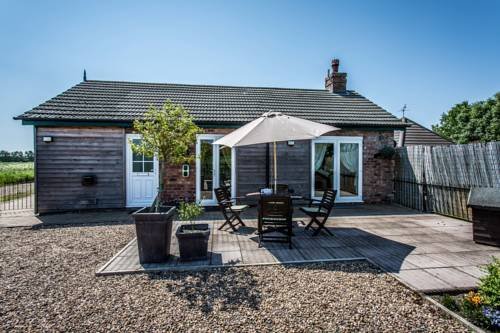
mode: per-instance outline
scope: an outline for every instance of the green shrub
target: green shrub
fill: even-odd
[[[441,303],[447,308],[453,311],[458,311],[459,308],[457,303],[455,299],[451,296],[449,294],[445,294],[442,298]]]
[[[485,267],[485,271],[487,272],[487,275],[481,278],[479,286],[478,291],[484,304],[496,309],[500,309],[500,260],[494,257],[492,262]]]
[[[23,182],[34,181],[34,167],[32,162],[24,162],[26,163],[18,162],[20,163],[14,162],[15,163],[7,162],[0,162],[0,185],[13,184]]]
[[[184,221],[189,221],[191,224],[193,220],[194,219],[202,214],[204,210],[202,206],[194,202],[190,203],[185,202],[181,202],[179,207],[178,210],[179,218]]]

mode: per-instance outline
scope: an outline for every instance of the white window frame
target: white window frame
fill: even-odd
[[[213,200],[201,200],[201,193],[200,189],[201,181],[201,163],[200,158],[201,140],[216,140],[224,136],[220,134],[198,134],[196,141],[196,181],[195,185],[196,191],[196,201],[204,206],[213,206],[217,205],[217,201],[215,197],[215,193],[213,193]],[[236,157],[235,149],[231,147],[231,196],[234,197],[236,196]],[[213,189],[219,186],[219,175],[220,173],[218,169],[219,163],[219,154],[214,154],[213,159]],[[213,151],[214,151],[219,149],[219,145],[213,145]]]
[[[317,196],[316,198],[314,189],[315,183],[315,143],[329,143],[334,145],[334,162],[333,189],[338,191],[337,192],[336,202],[342,203],[357,202],[363,202],[363,137],[353,136],[324,136],[311,140],[311,160],[310,164],[311,168],[311,198],[319,200],[322,198]],[[340,189],[340,144],[342,143],[357,143],[359,146],[359,152],[358,187],[358,196],[341,196]]]

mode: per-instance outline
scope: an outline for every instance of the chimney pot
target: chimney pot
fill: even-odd
[[[339,65],[339,59],[333,59],[332,62],[332,67],[333,73],[338,73]]]

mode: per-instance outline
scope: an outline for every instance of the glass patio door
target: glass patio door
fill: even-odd
[[[313,152],[314,159],[313,164],[313,197],[317,198],[321,198],[325,190],[334,188],[334,152],[335,150],[334,143],[322,142],[314,142]]]
[[[196,200],[205,206],[217,205],[217,201],[214,193],[214,189],[222,185],[229,186],[233,190],[234,187],[232,183],[233,175],[233,157],[232,148],[212,144],[222,135],[210,135],[206,134],[198,136],[196,148],[196,154],[197,158],[196,165]]]
[[[345,137],[325,136],[312,141],[311,170],[311,196],[316,199],[320,199],[326,189],[332,189],[337,190],[337,202],[362,202],[362,137]]]

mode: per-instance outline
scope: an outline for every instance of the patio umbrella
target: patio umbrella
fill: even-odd
[[[235,147],[266,143],[274,143],[274,188],[276,192],[277,180],[277,171],[276,142],[295,140],[308,140],[316,138],[328,132],[339,130],[339,128],[314,122],[300,118],[290,116],[277,112],[270,111],[253,121],[226,135],[212,144],[223,145],[230,147]]]

